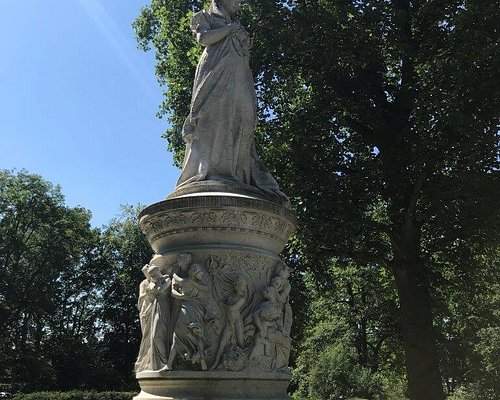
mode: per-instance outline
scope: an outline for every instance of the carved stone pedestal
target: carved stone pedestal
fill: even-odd
[[[156,254],[144,271],[146,278],[142,283],[139,303],[143,341],[136,366],[137,375],[142,391],[134,400],[178,400],[227,399],[284,400],[289,398],[285,392],[289,383],[288,362],[290,347],[291,310],[288,300],[290,289],[288,268],[278,256],[295,229],[296,218],[288,209],[276,203],[243,194],[213,192],[186,194],[148,206],[140,215],[140,225]]]

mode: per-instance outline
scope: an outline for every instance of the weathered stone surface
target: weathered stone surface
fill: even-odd
[[[139,381],[141,385],[141,392],[134,400],[234,400],[292,400],[287,394],[287,389],[290,379],[290,375],[283,373],[243,373],[208,371],[171,371],[166,375],[156,372],[145,372],[138,374]]]
[[[251,186],[264,194],[287,200],[286,195],[280,191],[278,184],[262,163],[256,151],[254,134],[257,118],[256,106],[257,102],[252,73],[249,64],[249,52],[251,45],[249,34],[237,19],[235,14],[239,7],[240,0],[213,0],[209,9],[197,12],[192,16],[191,29],[196,39],[205,49],[199,61],[194,80],[190,112],[185,121],[182,131],[183,138],[186,143],[185,155],[182,171],[175,189],[180,190],[191,184],[211,180]]]
[[[150,345],[149,352],[142,347],[136,366],[137,376],[143,391],[137,399],[148,399],[157,392],[166,399],[193,399],[206,397],[190,397],[194,386],[202,389],[206,380],[223,392],[212,398],[250,398],[285,399],[288,375],[288,360],[290,348],[291,309],[288,302],[290,289],[289,270],[278,255],[295,229],[296,220],[292,213],[284,207],[264,200],[233,195],[217,196],[201,196],[177,198],[154,204],[140,214],[140,225],[156,253],[144,270],[146,278],[141,285],[141,296],[150,300],[140,300],[141,325],[146,336],[142,342]],[[160,344],[156,332],[169,332]],[[186,378],[181,372],[197,372],[196,378]],[[234,387],[238,388],[247,394],[235,397]],[[155,310],[170,310],[161,313],[161,318],[155,317]]]
[[[177,187],[175,191],[168,196],[167,199],[172,199],[180,197],[185,197],[201,195],[210,195],[217,196],[229,194],[235,196],[260,199],[279,204],[288,208],[290,204],[286,196],[280,196],[273,192],[266,192],[254,186],[234,181],[226,181],[218,179],[220,180],[207,180],[186,184],[181,187]]]
[[[280,252],[295,229],[295,217],[289,210],[275,203],[247,197],[238,197],[230,195],[220,196],[204,196],[201,192],[198,196],[177,198],[157,203],[148,207],[141,213],[140,226],[147,237],[156,253],[160,254],[185,247],[187,242],[191,247],[193,243],[198,246],[219,244],[250,247],[263,251]]]

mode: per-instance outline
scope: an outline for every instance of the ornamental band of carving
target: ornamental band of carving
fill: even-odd
[[[141,229],[145,235],[153,241],[162,236],[177,232],[192,230],[210,229],[223,230],[230,230],[234,228],[242,232],[246,231],[274,237],[286,240],[294,232],[294,227],[290,222],[283,218],[254,212],[236,209],[232,210],[214,209],[200,211],[168,211],[161,214],[149,216],[141,220]]]

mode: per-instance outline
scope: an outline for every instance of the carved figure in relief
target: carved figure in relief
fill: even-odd
[[[272,284],[275,288],[277,292],[276,296],[277,300],[282,306],[282,315],[283,317],[280,323],[283,333],[289,337],[291,329],[292,321],[292,312],[291,307],[288,300],[291,289],[291,286],[287,278],[290,274],[286,268],[284,273],[276,276],[272,280]]]
[[[188,270],[192,262],[192,255],[189,253],[181,253],[176,256],[176,260],[174,264],[169,268],[169,274],[172,279],[174,274],[180,277],[187,277]],[[179,298],[173,296],[171,303],[171,321],[170,328],[169,337],[173,337],[173,330],[176,325],[179,315],[181,308],[181,302]]]
[[[281,306],[278,301],[278,293],[274,286],[270,286],[263,290],[263,295],[266,301],[261,304],[257,311],[253,314],[253,318],[258,332],[257,332],[259,339],[266,340],[268,328],[278,323],[282,314]]]
[[[186,275],[188,271],[192,261],[192,257],[190,253],[180,253],[176,258],[176,264],[174,265],[173,272],[174,273],[180,276],[184,276]]]
[[[204,323],[205,308],[204,299],[208,291],[208,287],[202,283],[204,273],[202,267],[197,264],[192,264],[189,268],[187,278],[183,278],[174,273],[172,280],[172,296],[180,300],[180,313],[175,324],[172,345],[168,361],[163,370],[171,370],[177,354],[182,354],[185,358],[194,362],[200,362],[202,370],[207,370],[204,336],[205,338]]]
[[[235,344],[242,349],[245,345],[244,338],[244,325],[241,311],[246,301],[247,282],[243,276],[238,275],[233,284],[233,290],[225,301],[225,325],[222,331],[219,345],[215,359],[211,369],[215,369],[219,365],[227,345],[229,345],[232,337],[235,341]]]
[[[271,369],[275,370],[287,368],[290,353],[291,345],[291,339],[288,335],[287,337],[276,325],[268,328],[267,337],[268,342],[271,346],[273,359],[272,360]]]
[[[271,285],[264,290],[263,295],[265,300],[253,315],[254,322],[257,328],[257,334],[255,337],[255,342],[250,357],[259,368],[282,369],[287,368],[291,344],[290,334],[291,324],[291,310],[288,300],[291,287],[288,281],[289,273],[288,269],[285,265],[282,271],[271,279]]]
[[[186,143],[185,157],[181,174],[177,183],[177,188],[193,182],[208,180],[215,180],[234,184],[240,183],[256,187],[263,191],[286,199],[275,180],[262,164],[256,152],[254,134],[256,123],[256,97],[253,78],[249,65],[249,50],[251,46],[251,40],[248,33],[236,18],[236,13],[240,7],[240,0],[212,0],[210,8],[193,14],[191,25],[192,32],[196,39],[205,49],[198,64],[194,81],[190,112],[185,121],[182,131],[183,138]]]
[[[171,281],[170,277],[161,275],[159,267],[147,265],[142,269],[146,277],[140,285],[138,304],[142,335],[142,338],[138,357],[135,366],[136,372],[147,370],[159,370],[167,364],[169,354],[170,342],[169,338],[170,300]]]
[[[272,283],[278,292],[277,299],[283,306],[283,319],[280,323],[281,328],[271,332],[270,339],[276,343],[276,357],[274,363],[274,369],[280,369],[288,367],[288,362],[291,346],[291,340],[290,336],[293,317],[292,316],[292,310],[289,301],[289,295],[291,290],[291,286],[289,282],[290,270],[284,263],[283,268],[278,275],[273,278]]]

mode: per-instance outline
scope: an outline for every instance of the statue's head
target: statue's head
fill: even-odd
[[[147,273],[151,281],[155,282],[155,283],[161,280],[162,276],[160,269],[156,266],[150,266],[148,269]]]
[[[282,288],[284,284],[285,280],[280,276],[275,276],[271,281],[273,287],[277,289],[278,290]]]
[[[285,280],[287,280],[290,276],[291,270],[288,266],[284,265],[283,264],[283,269],[280,273],[279,275]]]
[[[212,5],[217,5],[215,6],[221,7],[222,6],[231,16],[232,17],[240,10],[241,6],[241,0],[212,0]]]
[[[234,286],[235,292],[239,294],[243,294],[244,293],[247,286],[247,283],[244,277],[240,275],[238,275],[234,281]]]
[[[188,273],[190,277],[191,278],[195,278],[199,280],[202,279],[203,275],[203,271],[202,267],[198,264],[192,264],[189,269]]]
[[[191,254],[187,253],[180,253],[177,257],[177,263],[180,265],[185,265],[187,266],[192,261],[192,257]]]

